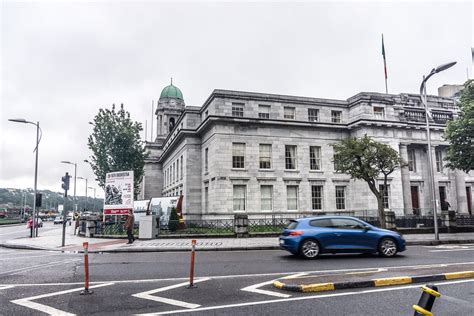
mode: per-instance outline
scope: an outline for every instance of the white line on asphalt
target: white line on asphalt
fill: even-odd
[[[1,258],[0,261],[7,260],[12,260],[28,258],[34,258],[50,256],[59,256],[64,254],[56,253],[58,254],[47,254],[43,255],[27,256],[23,256],[8,258]]]
[[[258,288],[262,286],[271,284],[276,280],[272,280],[268,281],[252,285],[241,289],[243,291],[266,295],[278,297],[282,297],[284,298],[291,297],[291,295],[286,294],[267,290],[259,289]]]
[[[7,275],[12,275],[27,271],[33,270],[40,269],[47,266],[53,266],[62,264],[71,263],[76,261],[80,261],[80,259],[66,259],[68,260],[57,261],[49,263],[42,264],[29,267],[27,267],[16,269],[11,270],[3,272],[0,272],[0,276]],[[40,285],[42,284],[37,284]]]
[[[70,313],[42,304],[36,302],[32,302],[33,300],[59,295],[70,293],[83,290],[85,288],[81,287],[82,288],[77,288],[66,290],[50,293],[35,296],[14,300],[11,301],[12,303],[42,312],[46,313],[50,315],[61,315],[74,316],[75,314]],[[105,283],[89,287],[90,289],[113,285],[114,283]]]
[[[181,283],[156,289],[143,292],[134,294],[131,295],[135,297],[154,301],[186,308],[190,309],[194,309],[199,307],[202,305],[189,303],[182,301],[171,299],[166,298],[152,295],[152,294],[166,291],[172,289],[182,287],[190,284],[187,282]],[[209,278],[201,278],[194,280],[194,284],[195,283],[201,282],[209,280]]]
[[[0,286],[0,290],[4,290],[7,289],[16,287],[13,285],[9,285],[11,286]]]
[[[324,298],[331,297],[347,296],[389,291],[394,291],[412,288],[419,288],[421,285],[410,285],[407,286],[384,288],[360,291],[356,292],[346,292],[340,293],[322,294],[309,296],[286,298],[270,300],[241,303],[214,306],[198,308],[191,310],[178,310],[161,312],[142,314],[139,315],[143,316],[161,315],[192,312],[204,311],[213,310],[224,309],[248,306],[270,304],[303,300],[320,299]],[[463,283],[470,282],[474,282],[474,280],[458,280],[460,281],[440,282],[434,283],[437,285],[445,285]]]
[[[465,251],[474,251],[474,248],[470,248],[468,249],[454,249],[438,250],[429,250],[429,252],[448,252]]]
[[[378,269],[399,269],[414,268],[422,266],[436,267],[438,266],[442,267],[456,265],[465,265],[474,264],[474,262],[459,262],[455,263],[444,263],[425,265],[390,266],[378,268],[379,267],[347,269],[325,270],[301,271],[268,273],[256,274],[225,275],[217,276],[202,276],[211,279],[217,279],[240,278],[252,277],[279,276],[292,275],[302,273],[313,274],[317,273],[340,272],[349,271],[347,272],[364,271],[372,271]],[[89,284],[100,284],[105,282],[124,283],[148,283],[168,281],[181,281],[190,279],[188,277],[178,277],[174,278],[149,279],[127,280],[107,280],[91,282]],[[70,283],[51,283],[29,284],[14,284],[18,287],[39,286],[50,286],[65,285],[82,284],[75,282]],[[79,258],[74,260],[80,260]],[[10,285],[9,283],[4,285]]]

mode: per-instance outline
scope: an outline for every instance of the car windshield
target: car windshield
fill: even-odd
[[[297,221],[291,220],[287,226],[286,229],[293,229],[297,227],[298,223]]]

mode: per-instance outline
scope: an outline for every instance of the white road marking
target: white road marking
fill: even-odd
[[[13,285],[9,285],[11,286],[0,286],[0,290],[4,290],[7,289],[16,287]]]
[[[26,307],[32,309],[52,315],[61,315],[74,316],[75,314],[70,313],[42,304],[36,302],[32,302],[33,300],[59,295],[70,293],[83,290],[85,288],[81,287],[82,288],[77,288],[66,290],[45,294],[24,298],[11,301],[12,303]],[[89,287],[91,289],[112,285],[115,283],[105,283]]]
[[[291,297],[291,295],[283,293],[272,291],[259,289],[259,287],[266,285],[272,284],[275,280],[271,280],[269,281],[268,281],[252,285],[241,289],[243,291],[251,292],[266,295],[279,297],[288,298],[286,297]],[[283,279],[288,279],[300,277],[307,274],[306,272],[302,272],[304,273],[299,273],[283,277]]]
[[[429,250],[429,252],[448,252],[465,251],[474,251],[474,248],[466,248],[464,249],[453,249],[437,250]]]
[[[248,306],[270,304],[286,302],[306,300],[319,299],[330,297],[348,296],[355,295],[359,295],[363,294],[380,292],[402,290],[412,288],[419,288],[421,285],[408,285],[410,286],[405,286],[384,288],[367,290],[355,292],[345,292],[339,293],[323,294],[308,296],[297,297],[277,299],[271,300],[250,302],[206,307],[198,308],[191,310],[178,310],[144,314],[139,314],[148,316],[157,315],[162,315],[182,313],[213,310],[234,308]],[[440,282],[434,283],[437,285],[445,285],[463,283],[470,282],[474,282],[474,280],[458,280],[460,281]]]
[[[80,261],[80,259],[69,259],[65,260],[59,261],[54,262],[37,265],[34,266],[15,269],[3,272],[0,272],[0,276],[5,275],[12,275],[20,273],[26,271],[34,270],[43,268],[47,266],[48,267],[63,264],[71,263],[76,261]]]
[[[41,255],[27,256],[23,256],[8,258],[0,258],[1,261],[6,260],[14,260],[28,258],[34,258],[50,256],[58,256],[63,255],[59,253],[57,254],[49,254]]]
[[[183,307],[190,309],[194,309],[199,307],[202,305],[189,303],[182,301],[171,299],[166,298],[152,295],[153,294],[166,291],[172,289],[189,285],[189,281],[181,283],[156,289],[139,293],[133,294],[132,296],[139,298],[145,299],[172,305]],[[194,283],[202,282],[210,279],[208,278],[195,279]]]
[[[467,265],[474,264],[474,262],[458,262],[454,263],[444,263],[424,265],[393,266],[385,267],[380,267],[345,269],[325,270],[303,271],[284,272],[253,274],[206,276],[206,278],[213,279],[225,279],[253,277],[278,276],[293,275],[302,273],[313,274],[317,273],[340,272],[373,271],[379,269],[401,269],[423,267],[441,267],[456,265]],[[146,279],[124,280],[107,280],[91,282],[89,284],[101,284],[105,282],[122,283],[148,283],[168,281],[181,281],[188,280],[190,277],[178,277],[174,278]],[[17,287],[42,286],[49,286],[68,285],[83,284],[79,282],[72,282],[70,283],[43,283],[13,284]],[[3,284],[7,286],[12,284]],[[78,261],[82,259],[74,259]],[[59,264],[64,262],[60,262]]]

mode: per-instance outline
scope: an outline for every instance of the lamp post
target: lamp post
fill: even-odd
[[[433,204],[434,227],[435,235],[435,240],[439,242],[439,235],[437,217],[437,210],[435,186],[432,157],[431,150],[431,142],[430,123],[429,121],[431,116],[428,108],[426,92],[426,83],[430,77],[440,72],[450,68],[456,64],[456,62],[452,62],[450,63],[444,64],[432,69],[430,73],[426,76],[423,76],[422,82],[420,86],[420,97],[425,109],[425,115],[426,129],[428,149],[429,173],[431,192],[431,196]]]
[[[94,196],[93,209],[95,212],[95,206],[96,192],[96,188],[90,187],[87,188],[90,189],[94,190]]]
[[[13,122],[31,124],[36,126],[36,143],[35,150],[36,154],[35,159],[35,164],[34,187],[34,201],[33,206],[32,223],[33,231],[36,231],[35,232],[31,234],[31,238],[37,237],[38,233],[38,225],[36,225],[36,204],[37,185],[37,181],[38,161],[38,151],[39,143],[41,139],[40,134],[41,129],[40,128],[39,121],[35,122],[28,121],[24,119],[20,118],[16,119],[9,119],[9,121]],[[42,136],[42,131],[41,134]]]
[[[72,162],[68,161],[61,161],[61,163],[74,165],[74,212],[77,213],[77,206],[76,189],[76,185],[77,167],[77,163]]]
[[[86,181],[86,191],[85,189],[86,194],[85,209],[87,209],[87,204],[88,188],[88,179],[83,177],[77,177],[77,179],[81,179]]]

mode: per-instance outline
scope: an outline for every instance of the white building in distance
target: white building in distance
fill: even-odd
[[[323,213],[377,210],[377,201],[365,182],[352,180],[349,175],[334,172],[332,144],[347,137],[360,137],[365,134],[396,149],[409,164],[390,175],[385,207],[399,215],[423,212],[433,208],[430,196],[427,155],[432,154],[434,164],[437,202],[443,211],[447,206],[461,213],[472,213],[472,192],[474,185],[474,175],[446,168],[443,161],[448,144],[443,138],[446,122],[456,117],[458,110],[453,99],[428,95],[428,103],[432,113],[432,152],[427,154],[427,145],[424,110],[419,95],[405,94],[398,95],[362,92],[346,100],[337,100],[224,90],[214,90],[201,107],[185,106],[183,95],[177,87],[172,84],[162,90],[156,111],[157,131],[155,141],[145,143],[151,154],[146,163],[142,194],[144,198],[184,195],[183,211],[187,218],[196,219],[232,215],[238,212],[255,213],[283,213],[309,211]]]

